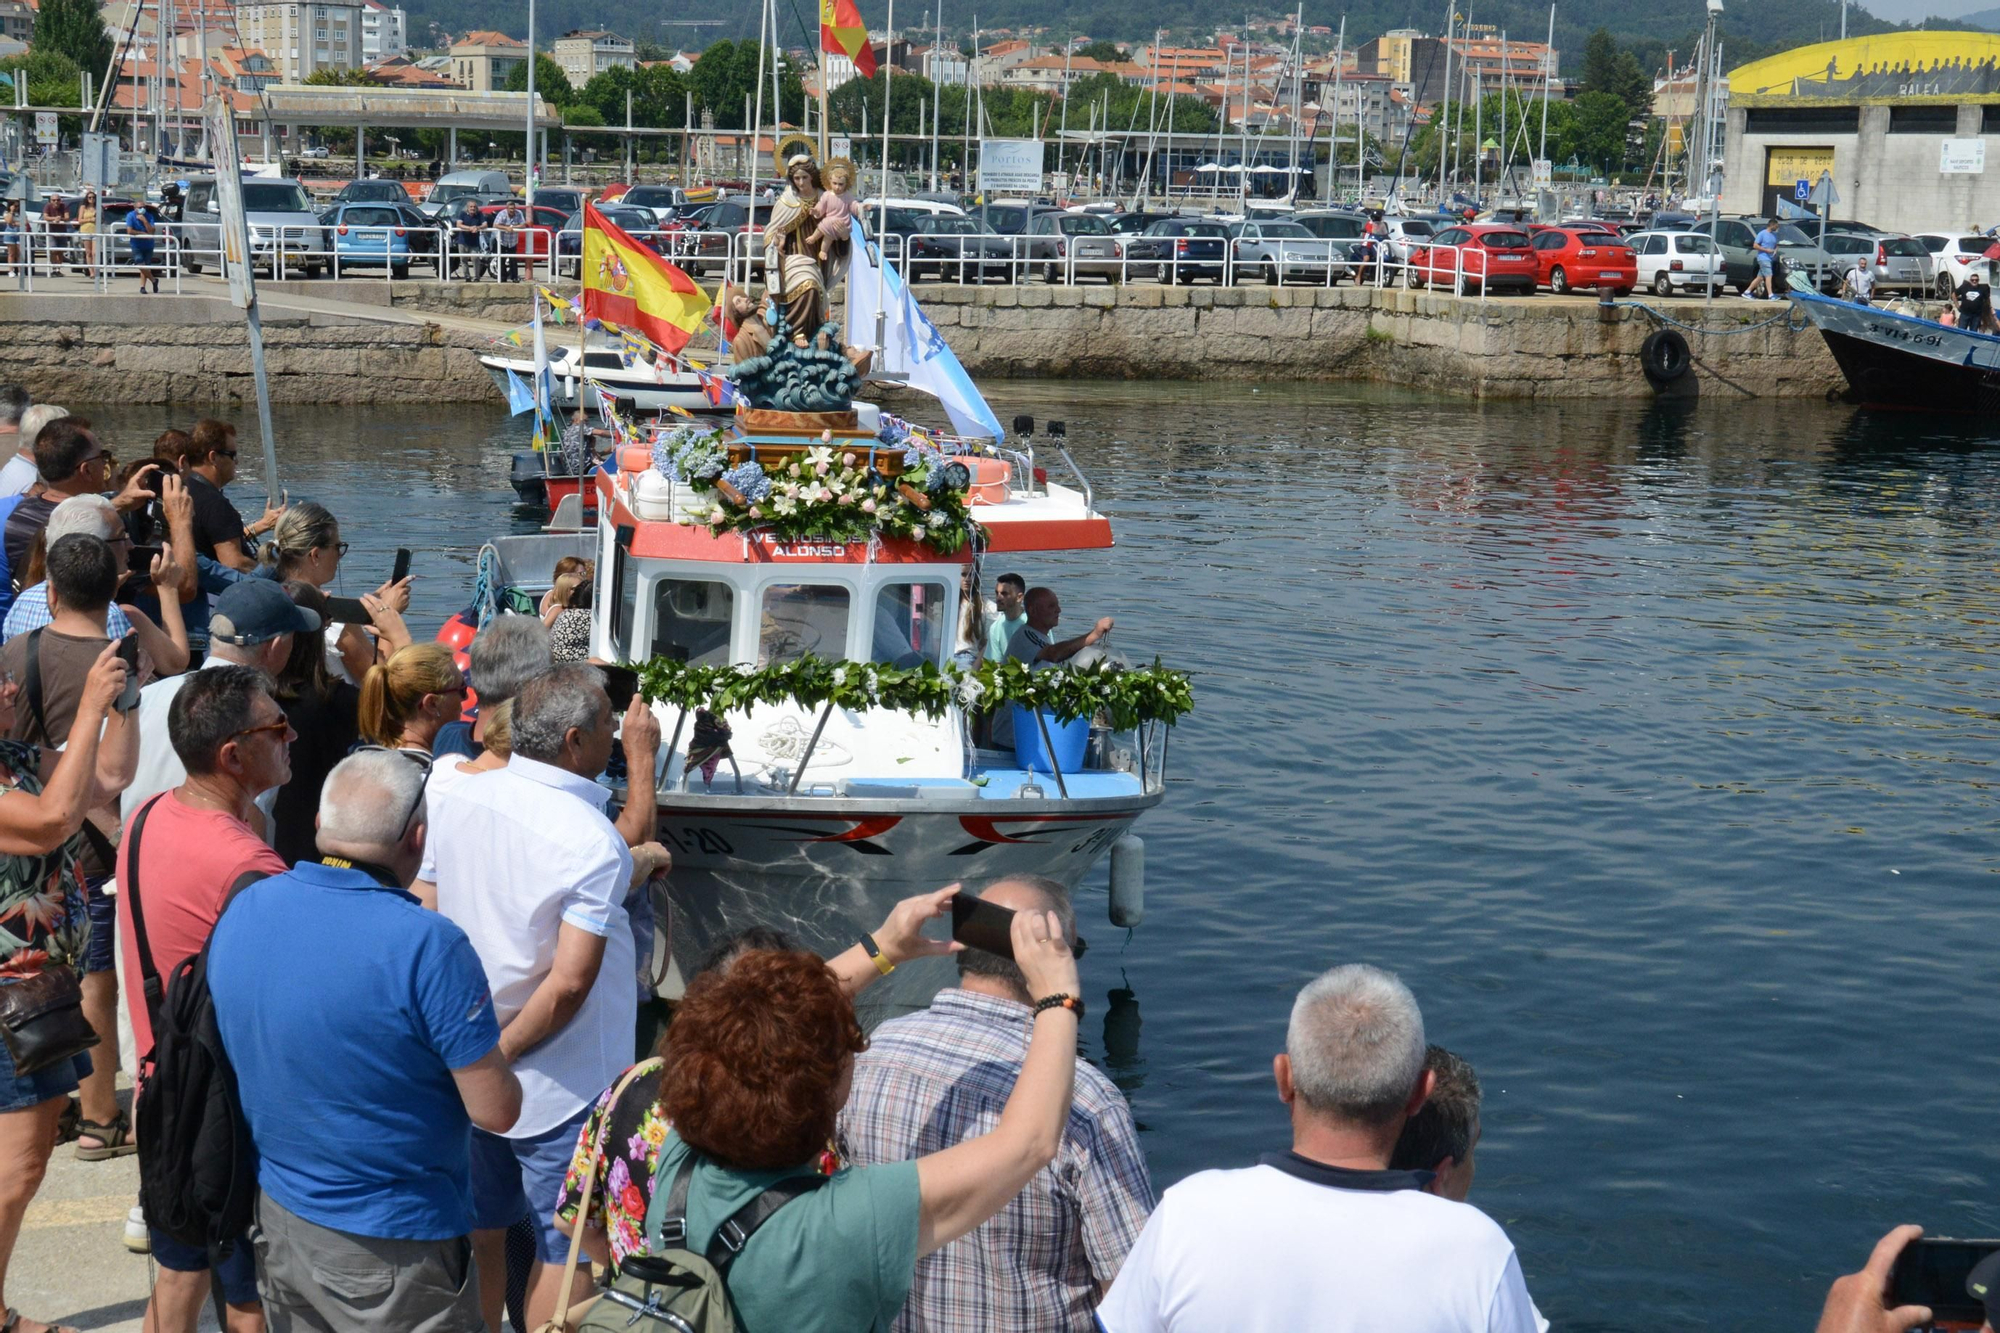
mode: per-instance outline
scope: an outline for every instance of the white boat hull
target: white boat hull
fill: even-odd
[[[641,363],[628,368],[618,364],[596,365],[601,357],[616,363],[616,355],[593,350],[586,365],[587,380],[605,388],[628,410],[653,412],[676,408],[696,413],[726,413],[712,403],[693,373],[658,373]],[[580,390],[588,387],[577,380],[574,349],[566,349],[561,355],[551,355],[550,367],[554,380],[553,407],[562,412],[576,408]],[[525,382],[532,383],[535,367],[532,357],[506,357],[487,353],[478,358],[504,399],[507,393],[509,371]],[[595,394],[584,393],[586,407],[593,412],[598,408]]]

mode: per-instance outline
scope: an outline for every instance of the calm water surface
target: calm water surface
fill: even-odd
[[[1127,940],[1104,921],[1101,877],[1084,899],[1088,1051],[1129,1093],[1159,1186],[1288,1142],[1269,1072],[1295,988],[1335,962],[1368,961],[1397,970],[1421,998],[1432,1037],[1474,1061],[1488,1097],[1474,1200],[1508,1227],[1540,1306],[1562,1328],[1809,1328],[1827,1284],[1894,1221],[1921,1220],[1936,1234],[1999,1234],[1996,1020],[1995,678],[2000,457],[1965,426],[1796,403],[1669,412],[1652,405],[1485,406],[1359,389],[1034,384],[998,387],[996,410],[1062,417],[1120,537],[1105,555],[1009,561],[1032,581],[1058,584],[1071,622],[1116,615],[1115,647],[1197,670],[1199,711],[1175,733],[1170,800],[1141,824],[1149,859],[1147,922]],[[280,409],[277,425],[291,495],[321,499],[347,521],[351,595],[381,581],[395,545],[415,546],[420,634],[462,604],[480,539],[532,526],[510,510],[506,455],[524,436],[496,405],[437,410]],[[126,457],[186,411],[93,408]]]

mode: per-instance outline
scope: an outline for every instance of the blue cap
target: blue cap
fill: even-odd
[[[239,646],[255,646],[289,633],[311,632],[320,629],[321,619],[317,612],[296,605],[277,582],[251,576],[233,584],[216,599],[210,625],[210,639]]]

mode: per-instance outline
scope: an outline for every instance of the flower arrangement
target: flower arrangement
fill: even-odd
[[[904,473],[885,478],[872,466],[869,451],[836,446],[829,431],[807,450],[764,464],[754,459],[728,467],[720,431],[705,433],[693,427],[681,427],[662,436],[653,449],[654,467],[686,484],[710,503],[704,518],[714,533],[764,528],[783,538],[823,537],[831,540],[861,541],[878,532],[926,544],[940,554],[952,554],[967,544],[973,524],[969,514],[970,471],[929,446],[915,445],[904,452]]]
[[[1048,667],[1034,672],[1018,661],[987,662],[970,671],[943,670],[928,662],[912,668],[829,660],[807,655],[794,661],[760,668],[692,666],[660,656],[639,667],[641,693],[649,701],[689,710],[707,708],[719,715],[760,703],[793,703],[810,709],[830,704],[849,710],[877,707],[935,718],[953,704],[990,709],[1006,702],[1049,711],[1062,723],[1103,713],[1114,729],[1126,730],[1151,721],[1175,722],[1194,708],[1189,675],[1160,665],[1124,669],[1105,662],[1083,667]]]

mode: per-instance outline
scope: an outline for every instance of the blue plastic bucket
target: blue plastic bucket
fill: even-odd
[[[1043,715],[1054,752],[1055,763],[1065,775],[1082,769],[1090,732],[1090,719],[1087,715],[1066,723],[1059,723],[1051,712],[1044,710]],[[1032,712],[1016,703],[1011,708],[1017,761],[1023,769],[1033,772],[1054,773],[1055,768],[1043,743],[1042,732]]]

